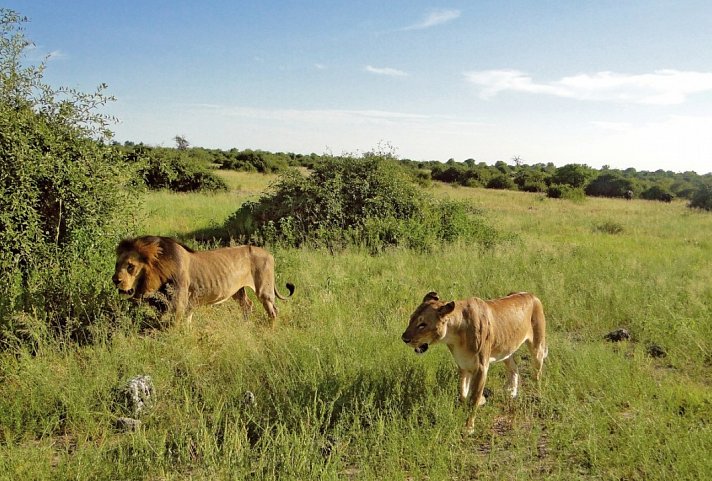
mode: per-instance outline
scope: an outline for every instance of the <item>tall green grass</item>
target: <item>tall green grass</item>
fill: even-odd
[[[34,356],[18,348],[0,356],[0,477],[7,479],[395,479],[562,479],[705,479],[712,471],[712,395],[710,390],[712,322],[711,215],[692,212],[681,203],[589,199],[582,203],[544,198],[537,194],[435,186],[436,195],[472,200],[484,210],[490,224],[516,235],[517,241],[490,249],[462,242],[425,255],[395,248],[373,257],[356,248],[343,251],[274,249],[278,283],[293,282],[298,287],[292,299],[278,303],[280,314],[273,330],[259,304],[248,321],[232,303],[197,310],[192,326],[145,332],[125,328],[87,347],[46,343]],[[523,379],[519,398],[513,401],[504,396],[504,367],[492,366],[487,385],[494,393],[478,412],[475,435],[462,435],[466,412],[456,404],[456,368],[447,349],[439,345],[418,357],[399,340],[411,312],[429,290],[437,290],[443,298],[494,297],[516,290],[531,290],[543,300],[547,317],[549,351],[540,388],[533,381],[525,353],[518,356]],[[149,194],[145,232],[172,235],[196,232],[229,215],[246,194],[233,188],[231,194],[210,195]],[[157,402],[138,432],[120,433],[112,425],[121,412],[114,400],[114,389],[138,373],[153,376]],[[616,326],[630,329],[634,341],[615,344],[604,342],[603,336]],[[652,342],[665,349],[667,357],[652,358],[645,353]],[[595,228],[608,221],[623,228],[615,235]],[[245,392],[254,392],[256,404],[245,403]]]

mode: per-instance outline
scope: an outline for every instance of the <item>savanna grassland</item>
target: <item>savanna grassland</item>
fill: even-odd
[[[345,480],[594,479],[611,480],[710,479],[712,468],[712,215],[688,209],[684,204],[592,198],[576,202],[520,192],[451,187],[439,184],[429,189],[434,196],[468,200],[481,209],[488,223],[511,236],[492,249],[461,242],[426,253],[394,248],[375,256],[354,247],[341,251],[275,248],[278,285],[293,281],[297,290],[290,300],[279,302],[280,316],[272,329],[259,305],[247,321],[233,303],[198,309],[191,325],[158,330],[123,329],[95,344],[45,343],[32,353],[20,348],[0,353],[0,478],[5,479],[341,479]],[[456,404],[457,369],[445,346],[435,346],[419,357],[399,339],[411,312],[430,289],[444,298],[497,297],[519,289],[535,292],[543,301],[547,315],[549,352],[540,388],[533,383],[524,348],[518,356],[522,383],[518,400],[508,400],[504,391],[504,366],[492,366],[487,385],[493,391],[486,405],[478,410],[475,434],[463,436],[465,410]],[[219,226],[243,201],[257,197],[275,178],[258,174],[221,172],[230,186],[229,192],[213,194],[146,193],[140,211],[128,215],[137,232],[177,236],[193,245]],[[119,432],[113,425],[119,413],[113,400],[116,387],[139,373],[152,376],[157,400],[137,432]],[[619,326],[629,329],[633,340],[614,344],[604,341],[604,335]],[[663,349],[665,357],[650,356],[651,345]],[[254,393],[255,404],[244,402],[247,391]]]

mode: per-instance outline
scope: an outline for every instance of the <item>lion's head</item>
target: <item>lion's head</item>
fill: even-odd
[[[416,354],[421,354],[425,352],[430,344],[433,344],[441,340],[445,337],[447,330],[447,317],[455,308],[454,300],[448,303],[441,302],[436,292],[430,292],[425,295],[421,304],[414,312],[411,316],[408,327],[401,337],[404,342],[415,349]]]
[[[128,298],[140,298],[154,293],[170,279],[178,269],[178,249],[183,245],[170,238],[153,236],[144,236],[133,239],[126,239],[120,242],[116,250],[117,257],[115,271],[112,279],[120,294]]]

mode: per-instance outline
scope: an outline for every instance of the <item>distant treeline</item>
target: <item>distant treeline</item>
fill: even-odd
[[[470,158],[461,163],[451,159],[445,162],[435,161],[415,161],[408,159],[397,159],[421,183],[433,180],[470,187],[514,190],[544,193],[550,197],[564,197],[573,198],[587,196],[620,197],[631,197],[669,202],[675,198],[694,199],[696,193],[712,184],[712,174],[701,175],[691,171],[679,173],[667,170],[641,171],[631,168],[623,170],[604,167],[598,170],[583,164],[571,163],[557,168],[553,163],[527,165],[516,158],[510,163],[499,161],[491,165]],[[242,150],[234,148],[227,150],[182,146],[176,148],[166,147],[152,147],[128,142],[119,146],[125,153],[128,159],[150,159],[155,171],[177,162],[190,164],[202,169],[210,165],[215,168],[266,173],[276,173],[292,167],[302,167],[313,169],[327,157],[313,153],[309,155],[246,149]]]

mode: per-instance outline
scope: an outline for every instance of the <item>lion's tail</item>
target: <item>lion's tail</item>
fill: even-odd
[[[278,291],[276,286],[274,290],[276,297],[282,300],[286,300],[289,297],[293,295],[295,288],[295,286],[291,283],[286,283],[286,286],[289,292],[290,293],[286,296],[281,295]]]

